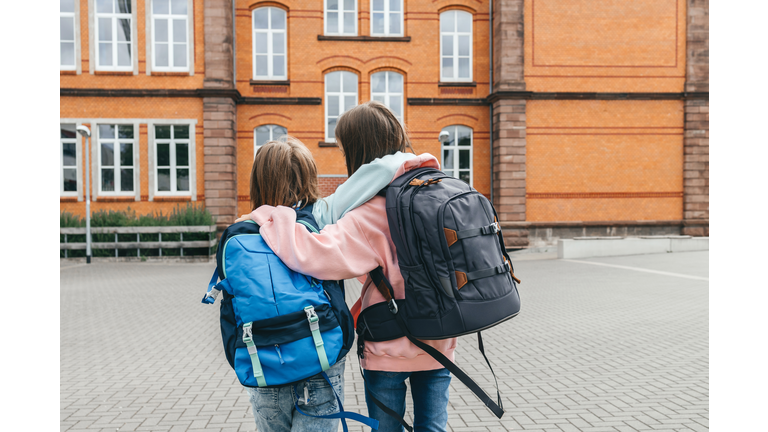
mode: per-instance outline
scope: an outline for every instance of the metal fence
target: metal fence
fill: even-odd
[[[212,255],[212,248],[216,245],[217,241],[215,234],[217,225],[209,226],[163,226],[141,227],[91,227],[92,234],[114,234],[114,242],[91,242],[92,249],[114,249],[116,258],[120,249],[137,249],[137,257],[141,257],[140,249],[158,249],[161,257],[163,249],[180,249],[182,258],[184,254],[184,248],[208,248],[208,255]],[[86,235],[86,227],[60,228],[60,234],[64,236],[63,242],[60,242],[60,250],[65,250],[65,258],[68,258],[68,250],[86,250],[86,242],[68,242],[68,235]],[[208,233],[208,240],[183,241],[184,233]],[[136,241],[118,241],[118,234],[136,234]],[[163,234],[180,234],[180,241],[162,241]],[[158,235],[158,241],[141,241],[140,234],[154,234]]]

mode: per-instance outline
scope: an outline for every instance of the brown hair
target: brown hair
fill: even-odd
[[[354,107],[339,117],[335,132],[336,138],[345,157],[349,177],[363,165],[383,156],[400,152],[413,151],[407,134],[404,127],[391,111],[383,103],[376,101],[370,101]]]
[[[270,141],[259,148],[255,156],[251,174],[250,196],[251,208],[255,209],[262,205],[282,206],[292,206],[300,202],[302,207],[314,203],[320,198],[317,175],[317,168],[311,153],[298,139],[290,136],[283,136],[278,140]]]

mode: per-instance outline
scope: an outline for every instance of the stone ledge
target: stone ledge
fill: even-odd
[[[709,250],[709,237],[692,238],[687,236],[647,236],[638,238],[629,237],[621,239],[611,239],[592,237],[584,237],[580,239],[559,239],[557,247],[557,257],[561,259],[618,256],[661,253],[680,252]]]

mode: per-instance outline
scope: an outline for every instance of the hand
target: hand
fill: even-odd
[[[250,214],[251,213],[249,213],[241,216],[240,218],[236,219],[235,223],[244,221],[249,220],[251,219]]]

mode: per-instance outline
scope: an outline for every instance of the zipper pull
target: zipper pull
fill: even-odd
[[[279,360],[281,364],[285,364],[284,360],[283,360],[280,349],[278,344],[274,344],[275,348],[277,354],[279,358]]]

